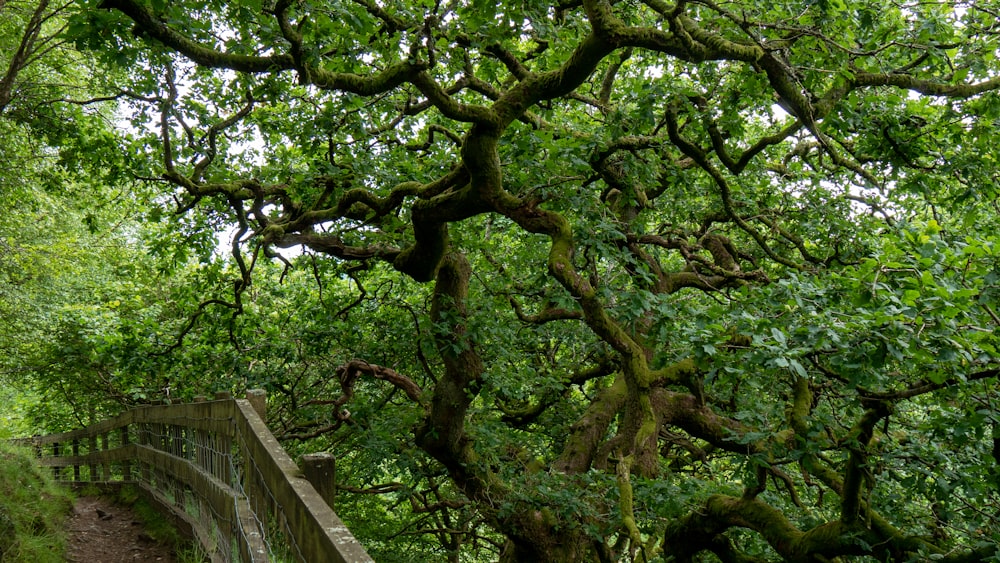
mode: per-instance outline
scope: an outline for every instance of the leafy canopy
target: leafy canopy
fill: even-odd
[[[344,499],[338,509],[382,561],[407,549],[453,560],[559,561],[620,560],[825,561],[838,559],[971,561],[996,558],[1000,413],[997,409],[998,149],[991,136],[1000,118],[996,2],[691,2],[576,0],[557,2],[186,1],[104,0],[80,3],[66,33],[122,76],[110,93],[126,103],[149,160],[134,171],[160,185],[164,212],[177,212],[171,230],[210,263],[215,231],[231,233],[232,268],[206,267],[206,298],[176,330],[177,343],[210,347],[210,333],[236,344],[239,377],[271,386],[284,438],[336,450]]]

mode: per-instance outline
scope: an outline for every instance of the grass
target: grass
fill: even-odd
[[[202,563],[208,560],[197,542],[182,535],[170,521],[140,496],[137,489],[131,486],[122,486],[114,501],[131,508],[142,523],[147,534],[156,541],[171,548],[175,553],[178,563]]]
[[[50,473],[37,466],[35,459],[30,450],[0,440],[0,563],[22,562],[57,563],[65,561],[66,541],[64,523],[72,508],[72,496],[68,491],[53,482]]]
[[[0,563],[65,563],[67,540],[64,524],[71,513],[74,498],[72,493],[52,479],[50,470],[39,467],[30,449],[13,445],[5,440],[0,440]],[[178,563],[203,563],[207,560],[198,545],[180,534],[174,526],[148,503],[141,498],[134,487],[125,486],[114,496],[113,501],[130,507],[142,522],[147,534],[155,540],[172,548],[176,555]],[[85,488],[79,491],[80,496],[101,496],[101,491],[95,487]]]

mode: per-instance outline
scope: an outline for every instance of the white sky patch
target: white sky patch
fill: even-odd
[[[239,225],[233,224],[226,229],[216,233],[216,238],[217,242],[215,254],[220,257],[231,257],[233,240],[239,231]],[[282,248],[272,245],[271,249],[278,254],[287,260],[291,260],[299,256],[304,253],[305,249],[302,245],[299,245],[287,248]],[[243,243],[253,233],[251,228],[244,236]],[[245,247],[241,243],[241,249]]]

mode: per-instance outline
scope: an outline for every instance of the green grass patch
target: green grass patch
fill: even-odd
[[[65,561],[66,541],[64,524],[72,508],[72,496],[68,491],[54,482],[49,472],[37,466],[36,461],[30,450],[0,440],[0,562],[21,562],[56,563]]]
[[[130,507],[142,523],[146,533],[156,541],[171,548],[175,553],[178,563],[202,563],[208,560],[197,542],[181,534],[168,518],[163,515],[140,495],[138,489],[132,486],[122,486],[114,499],[116,503]]]

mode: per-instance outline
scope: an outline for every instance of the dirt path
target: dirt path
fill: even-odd
[[[67,551],[67,560],[72,563],[117,563],[150,562],[175,563],[176,559],[168,547],[157,544],[145,531],[141,523],[130,509],[99,497],[81,497],[76,500],[72,516],[67,520],[69,547]]]

